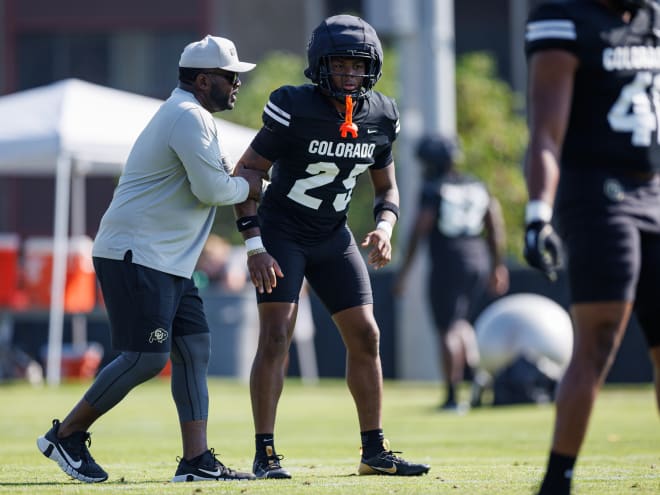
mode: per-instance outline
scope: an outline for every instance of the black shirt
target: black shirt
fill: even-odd
[[[392,144],[399,130],[398,112],[395,101],[373,90],[368,98],[355,103],[353,121],[358,127],[358,138],[346,137],[342,138],[339,129],[344,119],[317,87],[312,85],[284,86],[274,91],[264,109],[263,118],[264,125],[250,146],[260,155],[273,162],[272,177],[258,212],[263,221],[276,222],[299,239],[314,242],[324,238],[331,232],[345,224],[346,215],[357,177],[369,168],[384,168],[392,163]]]
[[[569,51],[580,60],[575,77],[570,118],[561,156],[561,167],[569,169],[609,169],[622,172],[647,172],[660,170],[659,138],[660,116],[660,48],[652,25],[659,20],[655,13],[656,7],[640,9],[628,25],[624,22],[621,15],[594,0],[566,0],[545,3],[531,12],[527,24],[525,49],[528,57],[541,50],[557,49]]]
[[[484,237],[485,218],[490,204],[490,195],[484,183],[470,176],[451,174],[441,179],[424,183],[420,197],[420,208],[432,210],[436,218],[434,226],[429,235],[430,252],[434,267],[444,267],[448,263],[457,263],[457,257],[473,263],[487,263],[489,258]]]

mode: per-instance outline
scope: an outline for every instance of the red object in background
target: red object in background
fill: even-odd
[[[61,363],[61,376],[64,378],[74,378],[87,379],[95,377],[99,366],[102,360],[103,354],[102,347],[91,345],[82,353],[68,352],[63,352]]]
[[[92,342],[84,346],[80,347],[69,344],[64,344],[62,348],[60,373],[63,379],[91,379],[95,377],[104,355],[104,348],[98,343]],[[48,349],[45,345],[41,350],[41,357],[45,369],[47,366],[47,361]]]
[[[12,306],[15,297],[18,290],[18,281],[19,265],[18,261],[19,241],[19,236],[14,233],[0,233],[0,306]]]
[[[158,375],[160,377],[171,377],[172,367],[171,360],[168,359],[167,363],[166,365]]]
[[[70,313],[79,313],[92,311],[96,303],[96,281],[91,254],[93,242],[91,238],[83,236],[69,238],[68,248],[64,302],[64,311]],[[26,239],[24,247],[24,287],[31,307],[44,309],[50,307],[53,258],[53,239],[45,237],[34,237]]]

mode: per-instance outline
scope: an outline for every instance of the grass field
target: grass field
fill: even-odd
[[[34,388],[24,384],[0,386],[0,494],[91,494],[190,495],[210,493],[312,495],[320,494],[399,495],[457,494],[531,494],[543,473],[554,411],[551,406],[523,406],[476,409],[464,415],[436,412],[439,391],[433,383],[386,382],[384,417],[385,430],[394,450],[402,450],[406,459],[431,463],[431,474],[420,478],[362,477],[355,475],[359,456],[359,435],[353,403],[343,381],[323,380],[319,386],[305,386],[294,380],[287,382],[280,406],[276,436],[278,452],[286,455],[283,465],[293,473],[293,480],[263,480],[241,483],[168,483],[176,468],[176,456],[180,454],[180,438],[168,380],[153,380],[133,391],[129,397],[92,427],[92,454],[111,476],[105,483],[89,485],[67,479],[55,463],[44,458],[36,449],[35,438],[49,428],[52,417],[62,417],[80,397],[88,384],[67,384],[57,388]],[[586,443],[576,469],[574,492],[579,495],[660,494],[660,424],[650,386],[607,388],[599,398]],[[253,453],[253,433],[247,385],[233,381],[214,379],[210,382],[211,414],[209,421],[209,442],[228,466],[249,470]]]

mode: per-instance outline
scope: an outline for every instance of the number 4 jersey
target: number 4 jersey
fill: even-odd
[[[579,59],[573,87],[573,102],[561,159],[563,168],[577,169],[594,168],[646,173],[660,170],[659,136],[660,108],[660,49],[656,32],[660,25],[660,14],[656,14],[656,6],[640,9],[628,25],[621,16],[597,1],[586,0],[547,2],[531,12],[526,28],[526,52],[528,57],[541,50],[559,49],[570,52]]]
[[[316,85],[282,86],[273,92],[264,109],[263,118],[264,125],[251,145],[256,152],[273,163],[271,182],[265,192],[259,211],[262,222],[274,223],[299,240],[305,242],[317,242],[345,223],[348,207],[358,176],[370,168],[383,168],[392,164],[392,144],[399,130],[398,112],[395,101],[373,90],[368,98],[356,102],[352,121],[358,126],[358,136],[342,138],[339,129],[344,119],[326,96],[322,95]]]

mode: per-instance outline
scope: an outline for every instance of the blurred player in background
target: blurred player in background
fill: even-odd
[[[566,250],[571,298],[570,312],[576,329],[573,355],[558,390],[553,440],[540,495],[569,495],[574,465],[585,437],[595,399],[616,355],[633,309],[645,334],[655,372],[656,399],[660,408],[660,314],[658,300],[660,289],[660,151],[658,127],[660,94],[660,58],[658,54],[660,14],[657,2],[639,0],[545,2],[530,13],[526,31],[526,50],[528,57],[528,90],[530,141],[525,166],[529,200],[526,210],[525,258],[553,280],[556,276],[562,244],[551,223],[553,216]]]
[[[378,270],[391,261],[390,237],[399,212],[399,200],[392,155],[392,144],[399,129],[398,111],[394,101],[373,90],[381,74],[383,54],[380,42],[374,29],[362,19],[347,15],[327,18],[314,30],[308,48],[309,65],[304,74],[315,84],[281,87],[272,93],[264,109],[262,128],[235,168],[238,175],[253,169],[272,172],[272,181],[265,193],[257,214],[257,203],[251,200],[236,206],[237,224],[246,239],[249,273],[257,291],[260,326],[259,343],[251,374],[250,384],[256,437],[256,451],[253,469],[258,478],[290,478],[290,473],[282,467],[275,449],[274,432],[277,405],[283,388],[284,367],[296,318],[297,304],[304,276],[332,316],[347,349],[346,379],[357,408],[362,444],[359,474],[418,475],[428,472],[429,465],[409,463],[390,450],[384,438],[381,419],[382,399],[382,373],[379,349],[379,329],[374,318],[372,292],[367,268],[346,221],[346,215],[357,176],[368,171],[375,193],[374,213],[376,228],[366,234],[360,246],[370,248],[367,261]]]
[[[417,153],[424,170],[424,181],[420,195],[418,211],[407,245],[402,264],[393,288],[396,294],[403,293],[407,277],[421,241],[428,238],[431,269],[427,281],[427,293],[438,335],[439,350],[438,355],[446,386],[446,394],[440,409],[455,410],[458,406],[456,387],[463,380],[466,365],[474,370],[479,359],[474,330],[471,324],[488,288],[497,296],[508,290],[509,280],[508,270],[503,261],[505,246],[505,230],[499,202],[491,196],[483,182],[456,170],[455,163],[460,151],[456,140],[440,135],[427,135],[419,141]]]

